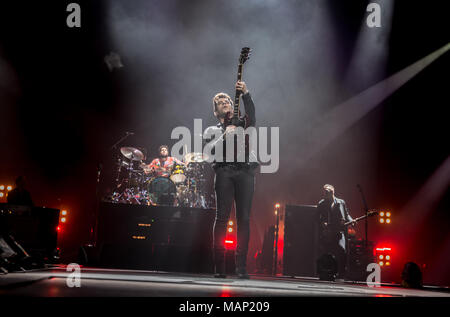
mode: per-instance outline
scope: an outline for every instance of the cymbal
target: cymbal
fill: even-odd
[[[197,163],[206,161],[209,157],[205,154],[192,152],[185,155],[184,159],[186,163]]]
[[[122,147],[120,150],[123,155],[128,159],[136,161],[140,161],[144,159],[144,154],[138,149],[131,147]]]

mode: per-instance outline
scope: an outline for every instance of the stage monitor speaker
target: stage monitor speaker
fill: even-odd
[[[41,259],[46,262],[54,262],[56,253],[57,243],[57,227],[59,223],[59,215],[60,211],[56,209],[41,207],[33,207],[9,205],[1,203],[0,206],[0,229],[4,236],[8,235],[12,236],[18,244],[31,256],[36,259]]]
[[[316,262],[318,257],[318,230],[317,223],[316,206],[306,205],[301,205],[297,206],[291,205],[285,205],[285,212],[284,237],[283,266],[283,274],[287,276],[294,276],[313,277],[317,276]]]

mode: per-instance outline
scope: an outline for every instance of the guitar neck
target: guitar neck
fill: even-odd
[[[345,226],[351,224],[353,222],[357,222],[373,215],[377,213],[377,211],[368,211],[370,212],[366,215],[364,215],[353,220],[354,221],[347,222],[344,224]]]
[[[233,117],[238,118],[240,113],[240,91],[236,90],[235,93],[234,108]],[[238,69],[237,80],[240,81],[242,80],[243,64],[241,62],[238,66]]]

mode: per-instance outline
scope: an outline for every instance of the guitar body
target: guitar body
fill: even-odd
[[[232,125],[238,127],[242,127],[245,129],[248,127],[247,124],[246,116],[243,118],[233,116],[231,119],[225,118],[224,123],[225,128],[230,125]]]

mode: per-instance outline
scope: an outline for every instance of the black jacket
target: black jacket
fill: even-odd
[[[33,202],[30,194],[26,189],[16,188],[9,192],[7,197],[7,201],[9,204],[18,205],[33,206]]]
[[[317,207],[319,226],[319,239],[323,245],[329,245],[340,246],[345,252],[347,248],[346,237],[346,227],[342,224],[353,220],[349,213],[348,209],[344,200],[335,197],[333,206],[331,206],[330,202],[323,199],[318,203]],[[328,224],[327,226],[323,226],[324,222]]]
[[[317,210],[320,224],[326,223],[330,226],[337,231],[344,231],[343,223],[353,221],[353,220],[349,213],[348,209],[344,200],[339,198],[335,197],[333,207],[331,207],[330,203],[324,199],[320,200],[317,206]]]
[[[256,153],[252,152],[246,153],[245,158],[245,162],[226,162],[225,156],[226,152],[226,142],[223,138],[217,142],[218,143],[213,144],[213,140],[215,135],[222,135],[225,131],[225,127],[223,123],[219,122],[216,126],[212,126],[208,127],[205,131],[205,135],[211,136],[209,139],[205,140],[205,145],[204,150],[208,149],[214,156],[215,150],[218,146],[222,146],[224,157],[221,163],[213,159],[212,166],[215,169],[220,166],[229,165],[252,168],[258,166]],[[241,118],[246,121],[246,127],[255,127],[256,120],[255,113],[255,106],[251,97],[250,93],[241,96],[244,104],[245,116]],[[213,147],[209,150],[208,147]]]

